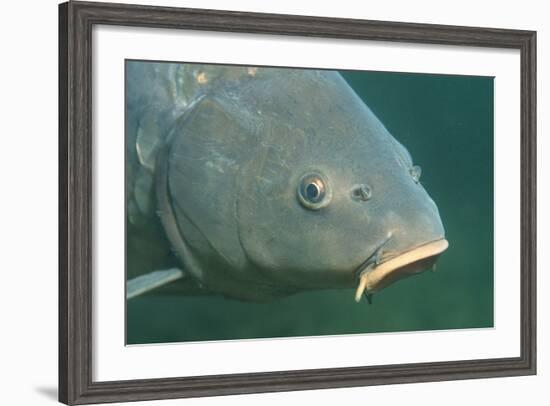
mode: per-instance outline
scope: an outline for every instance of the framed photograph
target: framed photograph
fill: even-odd
[[[528,31],[99,3],[70,2],[59,5],[59,241],[59,400],[67,405],[524,375],[536,374],[535,251],[536,32]]]

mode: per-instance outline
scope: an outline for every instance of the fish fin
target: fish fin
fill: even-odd
[[[128,217],[130,223],[138,225],[154,215],[154,205],[153,180],[157,154],[170,130],[172,123],[186,111],[188,102],[182,93],[182,87],[179,80],[182,75],[182,65],[170,63],[158,63],[138,61],[127,61],[125,70],[126,90],[126,174]]]
[[[170,268],[172,269],[154,271],[134,278],[127,281],[127,291],[126,298],[130,299],[180,279],[184,277],[185,275],[183,271],[177,268]]]
[[[135,203],[141,214],[151,214],[153,210],[154,201],[153,184],[153,174],[141,167],[137,172],[137,176],[134,183],[133,198]]]
[[[159,146],[162,142],[162,138],[167,131],[166,124],[163,124],[168,121],[165,116],[171,115],[167,112],[161,111],[157,109],[150,108],[140,119],[137,129],[136,142],[135,146],[138,160],[141,166],[153,172],[155,167],[155,161]]]

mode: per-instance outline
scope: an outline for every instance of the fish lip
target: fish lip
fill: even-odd
[[[359,285],[356,292],[355,300],[359,301],[364,291],[368,294],[372,293],[386,286],[395,280],[414,273],[420,272],[422,266],[428,260],[434,260],[448,248],[449,242],[444,238],[440,238],[417,246],[392,257],[388,258],[373,266],[363,266],[363,269],[359,268]],[[403,270],[397,275],[393,275],[396,271]]]

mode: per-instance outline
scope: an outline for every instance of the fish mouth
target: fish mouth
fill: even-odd
[[[359,285],[358,285],[355,296],[355,301],[359,302],[363,294],[369,295],[400,279],[423,271],[432,267],[435,263],[439,255],[446,250],[449,244],[445,237],[419,246],[379,263],[376,261],[367,261],[360,266],[358,270]]]

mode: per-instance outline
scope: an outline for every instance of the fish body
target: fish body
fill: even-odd
[[[420,182],[420,171],[409,154],[336,71],[320,70],[139,62],[127,62],[127,210],[129,224],[146,224],[142,229],[146,235],[151,223],[157,220],[162,237],[151,232],[147,238],[165,242],[176,255],[183,270],[202,290],[244,300],[264,301],[306,290],[358,287],[357,298],[374,293],[395,280],[426,269],[448,245],[437,207]]]

